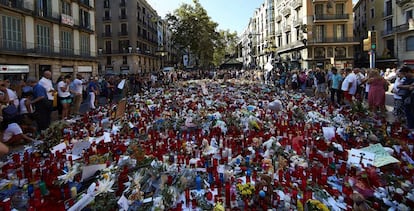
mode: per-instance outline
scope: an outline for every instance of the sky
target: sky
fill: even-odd
[[[260,7],[264,0],[199,0],[200,3],[207,12],[207,13],[211,18],[211,20],[219,24],[218,29],[227,30],[228,28],[231,32],[236,31],[240,34],[245,30],[248,25],[249,20],[253,15],[255,9]],[[185,3],[192,4],[192,0],[146,0],[157,12],[160,16],[164,18],[167,13],[171,13],[181,5]]]

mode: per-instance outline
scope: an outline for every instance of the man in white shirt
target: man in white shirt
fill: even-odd
[[[346,68],[346,75],[341,87],[342,92],[343,92],[344,99],[349,105],[352,101],[352,99],[356,92],[357,88],[357,78],[355,74],[350,68]]]
[[[82,79],[83,77],[79,73],[75,76],[77,77],[72,81],[72,88],[71,92],[73,95],[73,99],[72,114],[79,114],[79,111],[83,96],[83,83]]]
[[[56,91],[53,86],[52,79],[51,81],[52,74],[50,71],[46,70],[43,74],[43,76],[39,81],[38,83],[46,89],[48,99],[51,107],[53,106],[54,94]]]

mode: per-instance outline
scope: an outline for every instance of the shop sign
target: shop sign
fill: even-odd
[[[0,73],[29,73],[29,65],[0,65]]]
[[[62,67],[61,70],[62,73],[72,73],[73,71],[73,67]]]
[[[78,66],[78,72],[92,72],[92,66]]]

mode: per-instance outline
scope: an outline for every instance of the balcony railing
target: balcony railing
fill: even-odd
[[[393,28],[389,29],[388,29],[381,31],[381,35],[383,36],[387,36],[391,35],[395,32]]]
[[[382,14],[384,18],[394,15],[393,14],[391,10],[387,11],[384,11]]]
[[[393,28],[395,29],[393,29],[396,33],[400,33],[405,32],[409,30],[410,30],[409,25],[408,23],[400,25],[399,25]]]
[[[302,7],[302,0],[294,0],[291,4],[292,8],[296,10],[298,8]]]
[[[308,39],[308,44],[326,43],[341,43],[354,42],[358,42],[358,40],[354,37],[350,37],[334,38],[330,37],[332,38],[316,38],[309,40]]]
[[[291,26],[289,25],[287,25],[283,27],[283,31],[286,32],[292,31],[291,30]]]
[[[283,16],[279,15],[275,17],[275,21],[279,23],[280,22],[282,21],[282,17]]]
[[[396,4],[401,7],[405,5],[407,3],[411,2],[411,0],[396,0]]]
[[[51,20],[51,21],[60,22],[61,16],[61,14],[54,12],[42,10],[36,9],[35,11],[35,15],[39,17],[41,17]]]
[[[26,12],[30,13],[34,11],[34,7],[32,3],[23,1],[24,0],[16,0],[12,1],[8,0],[0,0],[0,4],[5,6],[10,7],[14,9],[17,9]]]
[[[2,39],[0,43],[0,50],[4,54],[8,54],[31,55],[36,54],[36,56],[55,57],[60,57],[81,58],[85,58],[85,56],[89,58],[93,58],[96,53],[92,51],[76,50],[72,49],[62,48],[61,47],[56,49],[53,45],[45,46],[40,46],[34,43],[28,42],[11,42],[8,40]]]
[[[119,18],[121,20],[123,20],[127,19],[127,15],[120,15]]]
[[[111,21],[111,17],[110,16],[106,17],[106,16],[101,18],[103,19],[101,20],[106,21]]]
[[[286,16],[285,17],[290,15],[291,13],[291,12],[290,8],[286,8],[284,9],[280,12],[284,15],[282,16]]]
[[[282,31],[280,30],[276,30],[276,33],[275,31],[276,36],[281,36],[282,35]]]
[[[89,8],[93,8],[93,6],[91,5],[89,0],[78,0],[79,4],[85,6]]]
[[[349,14],[315,14],[314,19],[315,17],[315,21],[322,20],[348,20],[349,18]]]
[[[122,31],[124,32],[118,32],[118,35],[121,36],[128,36],[128,32],[126,31]]]
[[[293,27],[300,27],[298,26],[302,25],[303,21],[299,19],[297,19],[293,21]]]
[[[102,32],[102,37],[112,37],[112,33],[110,32],[104,32],[103,34]]]

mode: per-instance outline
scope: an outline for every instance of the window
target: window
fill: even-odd
[[[126,35],[128,33],[127,30],[128,32],[127,28],[127,24],[123,23],[122,25],[121,23],[121,31],[122,35]]]
[[[37,11],[37,15],[44,17],[50,17],[52,13],[52,9],[51,0],[38,0],[36,6]]]
[[[105,25],[105,34],[109,35],[111,32],[111,25],[107,24],[109,25]]]
[[[334,35],[337,41],[343,41],[345,36],[345,25],[343,24],[337,24],[339,25],[334,25]]]
[[[104,0],[104,8],[109,8],[110,6],[110,0]]]
[[[322,15],[323,13],[323,4],[315,4],[315,14],[318,15]]]
[[[338,3],[340,4],[336,4],[336,14],[344,14],[345,10],[344,12],[344,4]]]
[[[301,37],[300,32],[301,32],[300,28],[296,28],[296,40],[300,40]]]
[[[123,8],[121,10],[121,18],[125,19],[127,15],[126,14],[126,10],[127,9]]]
[[[112,47],[112,41],[105,41],[105,49],[107,54],[110,53],[111,53],[112,49],[111,51]]]
[[[325,39],[324,33],[325,35],[325,30],[324,25],[316,25],[315,32],[315,41],[318,42],[324,42],[324,37]]]
[[[60,41],[61,45],[61,51],[59,51],[65,55],[71,55],[73,54],[72,37],[72,33],[68,31],[61,31],[60,35],[61,37]]]
[[[123,60],[122,58],[123,62],[122,64],[125,64],[123,65],[128,64],[127,56],[123,56]]]
[[[9,16],[2,16],[2,44],[3,48],[12,49],[21,49],[22,47],[22,22],[20,18],[13,17]]]
[[[375,16],[374,8],[373,7],[370,11],[371,18],[374,18]]]
[[[84,56],[90,56],[90,36],[86,34],[82,34],[80,37],[80,54]]]
[[[110,11],[109,10],[105,10],[105,14],[104,12],[105,16],[103,16],[107,19],[111,18],[110,17]]]
[[[414,51],[414,36],[410,36],[406,38],[406,51]]]
[[[286,32],[286,44],[289,44],[291,40],[291,36],[290,32]]]
[[[119,50],[123,52],[124,53],[126,53],[128,50],[129,44],[129,40],[119,40]]]
[[[386,22],[386,26],[385,31],[390,33],[390,31],[391,33],[393,29],[392,20],[393,19],[387,19]]]
[[[64,1],[66,0],[61,0],[61,13],[64,14],[71,16],[72,16],[72,13],[71,6],[70,2]]]
[[[278,36],[278,46],[276,47],[281,47],[282,43],[282,37],[280,36]]]
[[[88,11],[81,9],[79,11],[79,24],[81,27],[90,28],[91,24],[90,26],[90,15]]]
[[[107,66],[111,66],[112,65],[112,61],[111,56],[107,56],[106,59],[106,64]]]
[[[385,4],[385,9],[384,14],[385,16],[389,16],[392,15],[392,3],[391,1],[387,1]]]
[[[408,23],[411,18],[412,20],[413,16],[413,10],[408,10],[408,12],[407,10],[405,14],[406,18],[406,23]]]
[[[50,52],[51,50],[51,40],[50,35],[51,37],[51,31],[49,26],[42,25],[38,24],[36,28],[37,29],[36,33],[37,49],[38,50],[41,52]]]

